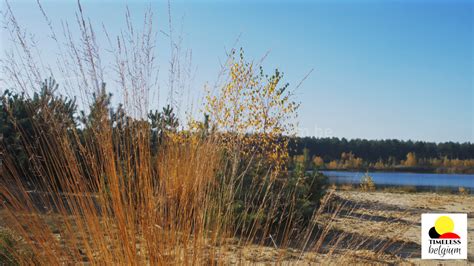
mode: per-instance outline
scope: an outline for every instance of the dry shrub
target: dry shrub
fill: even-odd
[[[360,187],[362,191],[375,191],[376,187],[374,182],[371,176],[367,175],[369,174],[367,173],[361,178]]]
[[[460,187],[458,188],[459,194],[464,196],[469,195],[470,192],[469,189],[467,189],[463,187]]]

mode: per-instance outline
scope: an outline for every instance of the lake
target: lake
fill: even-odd
[[[445,190],[458,191],[459,186],[469,189],[471,194],[474,193],[474,175],[470,174],[444,174],[424,173],[378,172],[369,172],[369,174],[372,178],[376,186],[388,187],[393,186],[413,186],[418,188],[416,189],[431,191],[447,191]],[[364,176],[365,172],[333,171],[320,171],[329,178],[329,183],[334,184],[360,184],[361,178]]]

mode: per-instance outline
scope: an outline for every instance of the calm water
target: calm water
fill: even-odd
[[[474,175],[456,174],[442,174],[420,173],[407,173],[385,172],[369,172],[369,173],[376,185],[387,186],[413,186],[424,189],[437,191],[438,190],[458,190],[459,187],[463,187],[469,189],[471,193],[474,193]],[[322,171],[325,175],[329,177],[329,182],[339,184],[359,184],[361,179],[365,173],[361,172],[331,171]]]

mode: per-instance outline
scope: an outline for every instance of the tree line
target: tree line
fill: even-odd
[[[438,143],[419,141],[406,141],[393,139],[381,140],[376,140],[356,139],[348,140],[344,138],[333,138],[295,137],[290,142],[290,149],[292,161],[312,161],[313,165],[319,169],[346,170],[384,170],[407,171],[434,172],[461,173],[474,173],[474,143],[467,142],[463,143],[449,142]]]
[[[451,142],[444,142],[438,143],[430,142],[392,139],[380,140],[354,139],[338,138],[334,137],[330,138],[300,137],[296,137],[291,140],[290,145],[290,151],[292,155],[296,155],[303,154],[303,149],[308,149],[310,157],[320,156],[324,161],[330,161],[340,159],[341,153],[353,153],[356,157],[361,158],[366,161],[374,163],[380,160],[388,161],[391,157],[398,161],[405,160],[408,153],[415,153],[418,158],[444,158],[465,160],[468,159],[474,159],[474,143],[467,142],[463,143]]]

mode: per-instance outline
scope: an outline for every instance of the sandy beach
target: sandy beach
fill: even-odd
[[[400,193],[378,192],[346,191],[338,191],[334,194],[342,201],[347,201],[346,210],[352,208],[352,212],[347,213],[341,212],[335,220],[334,226],[344,231],[359,234],[376,237],[380,239],[387,238],[393,240],[394,245],[405,242],[398,254],[403,261],[417,264],[430,265],[435,261],[420,260],[420,253],[421,231],[421,213],[468,213],[468,261],[438,261],[447,264],[461,264],[474,263],[474,197],[471,195],[459,195],[424,193]]]
[[[401,264],[408,265],[473,265],[474,258],[474,196],[470,195],[439,194],[429,193],[394,193],[381,191],[365,192],[356,190],[346,191],[331,191],[333,200],[322,214],[315,218],[322,227],[330,224],[330,229],[324,240],[325,245],[318,252],[287,249],[281,249],[269,246],[248,246],[244,248],[232,247],[227,251],[234,254],[236,258],[230,261],[231,264],[247,263],[259,265],[267,265],[274,261],[278,261],[285,265],[332,264],[330,263],[385,265]],[[468,260],[421,260],[421,217],[422,213],[468,213]],[[330,243],[339,238],[338,244]]]

